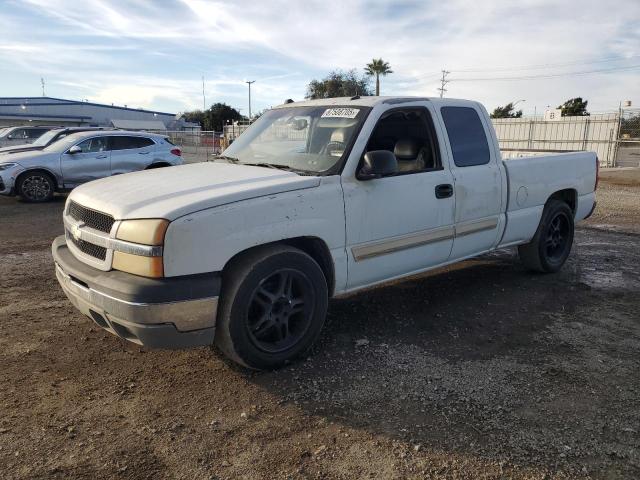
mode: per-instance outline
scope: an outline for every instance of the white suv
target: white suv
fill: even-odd
[[[181,150],[177,147],[164,135],[140,132],[116,131],[89,131],[68,135],[41,150],[12,153],[0,156],[0,195],[19,195],[27,202],[42,202],[50,200],[56,192],[67,191],[81,184],[104,177],[136,171],[182,164]]]

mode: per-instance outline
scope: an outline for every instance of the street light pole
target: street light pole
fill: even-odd
[[[251,84],[256,82],[254,81],[256,80],[253,81],[246,81],[244,82],[248,84],[248,92],[249,106],[248,111],[249,109],[249,122],[251,122]]]

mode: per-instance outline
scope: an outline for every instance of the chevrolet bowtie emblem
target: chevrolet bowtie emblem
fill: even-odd
[[[72,225],[71,232],[72,235],[75,240],[80,240],[81,234],[81,229],[84,225],[83,223],[80,223]]]

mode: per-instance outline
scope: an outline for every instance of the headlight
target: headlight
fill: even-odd
[[[147,245],[158,246],[163,245],[166,231],[170,221],[162,219],[142,219],[140,220],[123,220],[117,230],[116,239]]]
[[[142,219],[140,220],[130,220],[122,221],[118,228],[116,235],[116,239],[148,246],[162,246],[164,243],[164,237],[170,221],[162,219]],[[138,275],[147,277],[158,278],[163,276],[163,256],[147,256],[128,253],[115,250],[113,256],[112,267],[117,270]]]
[[[17,163],[0,163],[0,171],[6,170],[10,168],[12,168],[18,165]]]

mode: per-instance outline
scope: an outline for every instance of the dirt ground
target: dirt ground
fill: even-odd
[[[579,228],[570,261],[559,274],[536,276],[522,269],[513,251],[501,252],[386,287],[331,302],[329,319],[320,342],[305,360],[276,372],[256,373],[233,367],[212,350],[154,351],[127,344],[96,327],[72,308],[56,283],[48,244],[61,232],[62,199],[47,205],[27,205],[12,199],[0,198],[0,476],[6,479],[182,478],[187,479],[348,479],[357,478],[528,479],[573,478],[638,479],[640,475],[640,179],[635,173],[604,173],[598,193],[599,207],[594,217]]]

